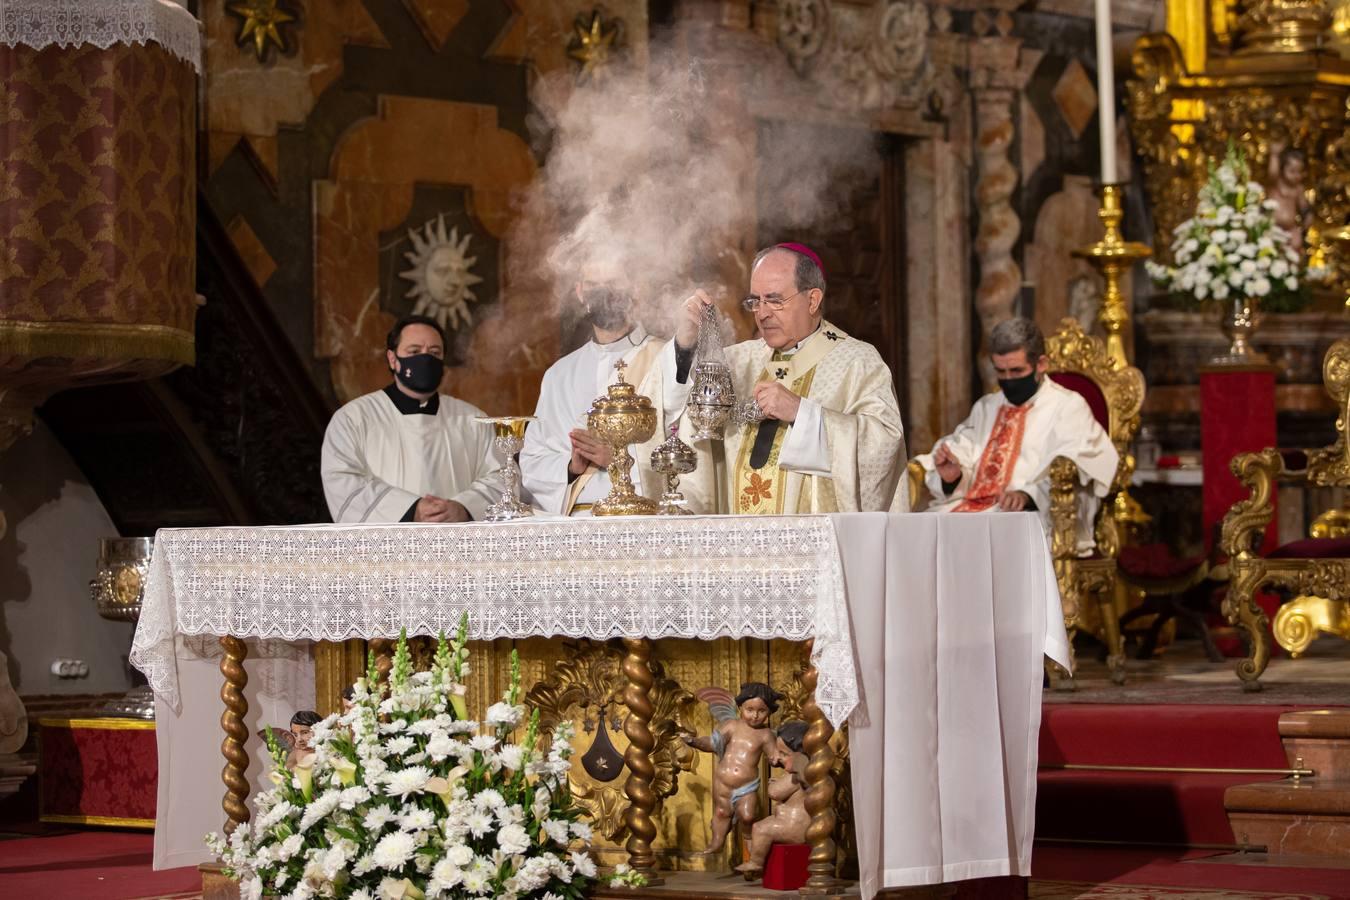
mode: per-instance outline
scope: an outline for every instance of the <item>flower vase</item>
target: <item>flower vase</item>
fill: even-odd
[[[1229,298],[1221,311],[1220,327],[1230,344],[1226,352],[1211,360],[1211,364],[1234,366],[1267,364],[1270,360],[1252,346],[1252,336],[1261,320],[1256,301],[1241,295]]]

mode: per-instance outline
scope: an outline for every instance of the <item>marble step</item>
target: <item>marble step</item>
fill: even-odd
[[[1299,710],[1283,714],[1279,721],[1279,731],[1290,766],[1312,769],[1315,779],[1339,779],[1350,781],[1350,707],[1318,710]]]
[[[1289,780],[1232,786],[1225,792],[1224,803],[1235,839],[1241,845],[1264,847],[1267,854],[1292,854],[1323,857],[1350,858],[1350,778],[1316,778]]]

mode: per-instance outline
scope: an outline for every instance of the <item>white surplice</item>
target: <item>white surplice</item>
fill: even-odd
[[[535,506],[548,513],[566,515],[570,481],[568,471],[571,455],[570,430],[587,428],[587,412],[598,397],[605,395],[608,387],[616,381],[615,366],[621,359],[631,367],[635,357],[646,347],[658,342],[638,326],[623,338],[608,344],[599,344],[592,340],[557,361],[544,373],[535,414],[537,421],[529,425],[520,459],[523,486],[533,499]],[[595,469],[573,499],[574,504],[591,504],[608,496],[611,486],[607,470]],[[649,456],[635,446],[628,449],[636,461],[632,475],[639,492],[651,477]],[[633,383],[636,376],[638,393],[643,395],[650,379],[630,370],[625,372],[625,380]],[[662,441],[664,417],[659,415],[654,440]],[[650,397],[659,409],[661,397]]]
[[[435,413],[402,412],[384,389],[359,397],[337,410],[326,431],[321,455],[321,471],[328,507],[335,523],[399,522],[421,496],[430,495],[460,502],[475,520],[482,520],[488,506],[500,498],[500,455],[494,450],[492,426],[473,421],[484,413],[469,403],[441,393]]]
[[[1104,428],[1099,424],[1083,396],[1046,378],[1030,401],[1018,457],[1006,490],[1025,492],[1034,503],[1043,525],[1049,533],[1050,493],[1049,468],[1055,457],[1064,456],[1075,462],[1079,470],[1077,550],[1080,554],[1090,552],[1094,545],[1093,525],[1101,499],[1108,493],[1119,463],[1119,454]],[[962,477],[950,494],[944,492],[942,481],[934,466],[931,453],[915,457],[926,469],[925,483],[932,497],[929,511],[951,512],[965,499],[1002,407],[1009,404],[1001,391],[989,393],[976,402],[969,417],[948,436],[934,443],[935,448],[945,443],[961,465]]]

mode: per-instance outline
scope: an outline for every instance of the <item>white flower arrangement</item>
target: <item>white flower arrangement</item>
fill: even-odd
[[[1301,290],[1302,282],[1320,280],[1322,272],[1303,268],[1299,254],[1290,246],[1288,233],[1274,222],[1275,202],[1266,198],[1264,187],[1252,180],[1244,156],[1230,146],[1222,164],[1211,168],[1207,183],[1200,190],[1195,215],[1175,228],[1171,248],[1173,264],[1169,266],[1150,261],[1144,263],[1150,277],[1176,297],[1202,306],[1245,298],[1270,311],[1292,311],[1307,304]]]
[[[276,787],[257,796],[257,815],[226,838],[214,833],[205,839],[230,876],[240,881],[242,897],[343,898],[350,900],[410,900],[483,897],[576,900],[598,874],[588,851],[591,833],[572,802],[568,779],[572,724],[557,725],[549,747],[540,746],[537,711],[529,717],[521,743],[509,742],[526,717],[520,698],[520,662],[513,652],[510,687],[482,726],[467,719],[462,679],[467,671],[467,615],[452,642],[442,634],[432,669],[414,674],[405,634],[400,637],[387,685],[379,683],[373,654],[365,677],[356,683],[351,711],[324,719],[313,727],[312,749],[289,774],[285,768],[286,753],[268,733]],[[608,880],[617,883],[645,885],[644,877],[621,865]]]

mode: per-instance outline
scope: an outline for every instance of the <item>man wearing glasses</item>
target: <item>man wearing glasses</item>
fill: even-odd
[[[786,243],[764,249],[755,256],[745,308],[754,314],[760,337],[725,349],[738,400],[751,413],[728,427],[724,442],[696,448],[713,454],[717,496],[703,499],[704,512],[756,514],[903,510],[902,479],[906,459],[901,419],[889,369],[873,346],[847,334],[823,318],[826,281],[820,257],[802,244]],[[689,391],[701,321],[712,300],[700,289],[682,305],[672,350],[666,353],[662,368],[677,390]]]

